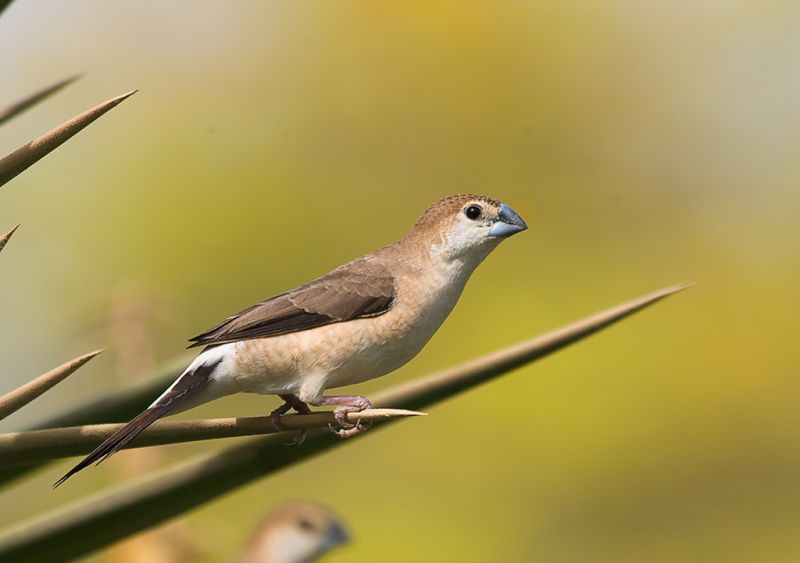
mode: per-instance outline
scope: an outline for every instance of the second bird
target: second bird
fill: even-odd
[[[215,327],[191,339],[195,345],[206,347],[176,381],[143,412],[106,440],[58,481],[56,486],[85,467],[118,451],[157,419],[233,393],[243,392],[278,395],[285,403],[272,413],[275,419],[292,408],[301,413],[309,412],[309,406],[335,406],[334,414],[341,428],[334,431],[343,438],[365,431],[366,425],[347,422],[347,413],[371,407],[369,400],[361,396],[324,396],[325,389],[360,383],[392,372],[416,356],[451,312],[473,271],[503,239],[528,228],[522,218],[506,204],[482,195],[462,194],[444,198],[428,208],[405,237],[374,252],[351,261],[316,280],[262,302],[228,318]]]

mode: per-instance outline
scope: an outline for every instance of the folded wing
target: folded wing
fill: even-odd
[[[334,323],[382,315],[390,309],[395,294],[393,278],[384,267],[369,260],[361,259],[345,265],[314,281],[255,305],[227,319],[213,328],[191,339],[193,343],[190,347],[216,345],[237,341],[275,336],[306,330]]]

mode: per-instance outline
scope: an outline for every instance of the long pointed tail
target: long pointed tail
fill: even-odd
[[[180,403],[197,392],[207,384],[212,373],[222,360],[218,359],[209,363],[202,362],[201,356],[182,374],[170,388],[149,407],[138,415],[122,428],[115,432],[57,481],[53,484],[54,488],[59,486],[72,476],[95,462],[100,463],[124,447],[154,422],[174,409]]]

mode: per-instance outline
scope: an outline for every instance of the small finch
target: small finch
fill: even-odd
[[[258,527],[238,559],[235,563],[311,563],[330,550],[348,543],[349,535],[338,517],[325,507],[307,502],[292,502],[281,506],[268,514]]]
[[[271,413],[277,426],[280,415],[293,408],[300,413],[309,413],[309,406],[332,406],[340,428],[333,431],[344,438],[363,432],[368,425],[349,423],[346,414],[372,406],[365,396],[324,396],[324,390],[362,382],[393,372],[416,356],[451,312],[473,271],[504,239],[528,228],[520,216],[506,204],[485,196],[464,194],[447,197],[430,206],[403,239],[347,263],[315,280],[250,307],[192,339],[193,345],[206,347],[175,382],[143,412],[101,444],[57,482],[56,486],[87,466],[111,456],[159,418],[237,392],[277,395],[285,402]],[[300,443],[306,434],[301,433],[295,442]]]

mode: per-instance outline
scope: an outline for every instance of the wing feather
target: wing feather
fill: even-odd
[[[395,295],[394,280],[384,266],[363,258],[347,264],[314,281],[255,305],[231,317],[209,330],[191,339],[193,343],[190,347],[215,345],[242,340],[275,336],[306,330],[334,323],[381,315],[389,310]]]

